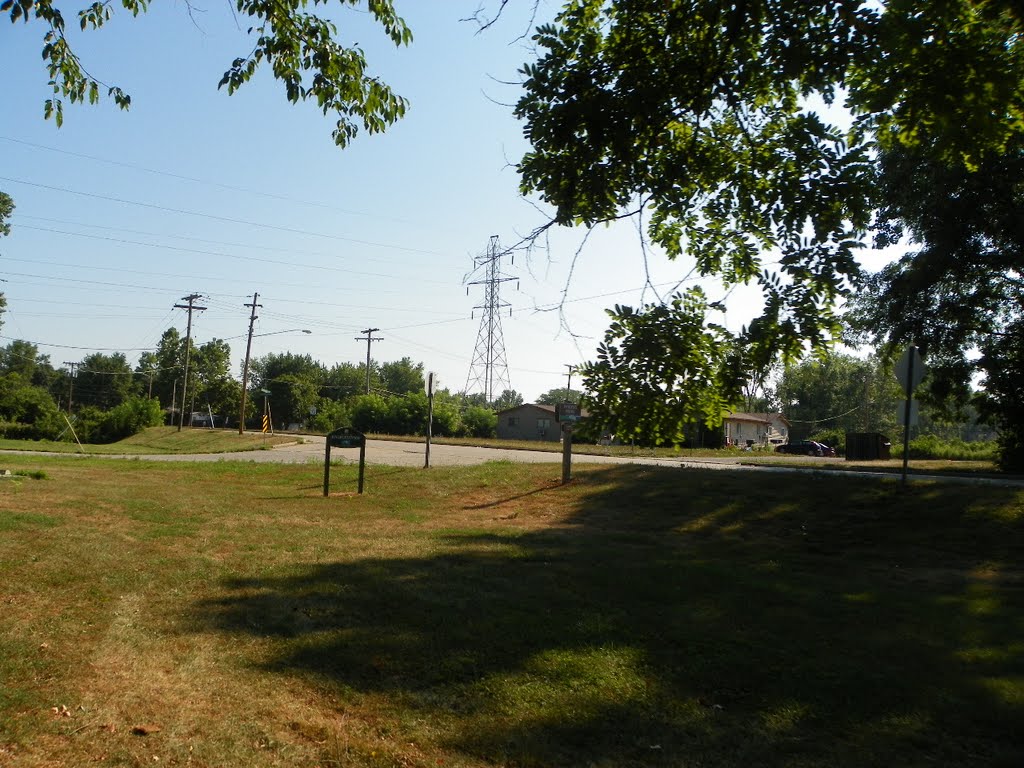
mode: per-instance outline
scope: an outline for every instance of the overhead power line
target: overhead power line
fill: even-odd
[[[209,256],[217,256],[226,258],[291,267],[323,270],[361,276],[395,279],[399,276],[389,274],[368,272],[326,265],[308,264],[285,260],[240,255],[219,251],[211,251],[157,243],[150,243],[113,237],[24,225],[20,225],[20,229],[25,229],[69,236],[165,250]],[[448,285],[446,282],[426,279],[417,279],[418,282]],[[100,267],[90,267],[98,269],[112,269]]]
[[[235,192],[242,192],[256,196],[330,210],[349,215],[371,218],[399,223],[417,224],[408,220],[340,207],[317,201],[312,201],[221,182],[175,173],[117,160],[62,149],[7,136],[0,136],[1,140],[51,152],[142,172],[215,187]]]
[[[12,177],[0,176],[0,180],[41,189],[111,202],[212,220],[271,230],[369,246],[434,256],[445,256],[445,254],[435,251],[322,233],[260,222],[256,222],[155,204],[81,191],[59,186],[42,184]]]

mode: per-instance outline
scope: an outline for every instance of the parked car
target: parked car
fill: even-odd
[[[803,440],[780,445],[775,448],[775,452],[779,453],[812,456],[823,457],[835,457],[836,455],[834,448],[815,441]]]

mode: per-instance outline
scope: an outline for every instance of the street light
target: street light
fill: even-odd
[[[248,370],[250,360],[251,344],[253,337],[251,323],[248,336],[247,347],[244,361],[241,388],[241,402],[239,424],[239,435],[244,434],[245,424],[245,412]],[[312,334],[312,330],[297,328],[259,334],[255,336],[260,337],[296,332],[301,332],[305,334]]]

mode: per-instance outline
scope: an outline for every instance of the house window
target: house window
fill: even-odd
[[[537,426],[539,430],[545,430],[550,427],[551,423],[550,418],[537,418]]]
[[[508,416],[508,426],[513,427],[518,426],[519,421],[519,417],[515,416]]]

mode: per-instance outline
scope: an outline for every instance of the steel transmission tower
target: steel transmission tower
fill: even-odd
[[[499,239],[496,235],[490,237],[487,254],[475,258],[473,275],[484,269],[484,279],[467,282],[467,296],[471,285],[484,285],[484,303],[473,308],[483,310],[478,335],[465,389],[466,393],[482,392],[488,404],[492,403],[503,390],[511,388],[501,325],[501,313],[507,307],[511,317],[511,305],[500,298],[500,288],[502,283],[513,281],[518,278],[503,275],[500,269],[501,253]]]

